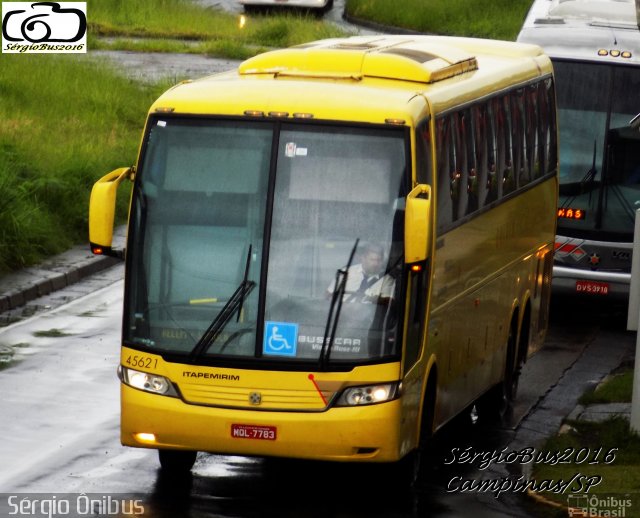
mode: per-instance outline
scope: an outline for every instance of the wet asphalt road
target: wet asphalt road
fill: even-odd
[[[418,489],[412,493],[398,490],[381,467],[261,459],[200,454],[190,479],[169,480],[159,472],[156,452],[122,447],[119,443],[118,418],[118,381],[115,375],[121,326],[122,265],[118,265],[31,304],[37,308],[31,316],[0,330],[0,346],[14,350],[12,356],[0,372],[0,412],[4,439],[0,444],[0,495],[35,493],[47,495],[127,495],[143,504],[146,517],[252,517],[256,516],[339,518],[408,517],[539,517],[541,511],[520,493],[462,492],[460,486],[462,480],[518,479],[522,465],[501,463],[486,469],[460,462],[456,453],[468,447],[476,452],[515,451],[537,446],[544,437],[555,432],[583,390],[613,368],[634,341],[618,324],[623,317],[608,310],[556,307],[545,347],[527,363],[520,385],[520,395],[511,420],[501,426],[485,427],[468,421],[451,424],[439,435],[436,452]],[[6,499],[0,497],[0,516],[6,509]]]

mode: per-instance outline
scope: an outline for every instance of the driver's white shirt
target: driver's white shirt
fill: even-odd
[[[375,299],[380,297],[385,298],[392,298],[395,285],[393,278],[388,275],[377,274],[367,277],[370,285],[364,292],[363,296],[358,296],[358,299]],[[350,267],[348,271],[343,301],[355,301],[353,296],[360,288],[362,282],[365,277],[365,273],[362,264],[357,264]],[[328,293],[333,293],[335,289],[335,278],[328,289]]]

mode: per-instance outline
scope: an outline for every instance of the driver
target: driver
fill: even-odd
[[[347,277],[343,302],[386,303],[392,298],[395,285],[394,279],[389,275],[384,273],[384,250],[382,246],[377,244],[368,244],[363,249],[360,255],[360,262],[349,267]],[[327,296],[331,297],[336,287],[334,279],[327,289]]]

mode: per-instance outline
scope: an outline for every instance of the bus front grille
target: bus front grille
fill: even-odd
[[[272,388],[260,389],[245,387],[213,386],[205,386],[193,383],[183,383],[178,386],[186,403],[213,406],[252,409],[260,410],[307,411],[316,411],[325,409],[332,395],[326,392],[320,393],[316,390],[289,390]]]

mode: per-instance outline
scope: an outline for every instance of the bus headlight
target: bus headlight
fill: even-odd
[[[390,383],[386,384],[381,384],[356,387],[352,387],[345,389],[336,402],[336,406],[354,406],[376,404],[395,399],[399,393],[399,383]]]
[[[179,396],[178,395],[171,382],[166,378],[162,376],[147,373],[120,366],[118,372],[119,376],[123,383],[137,389],[157,394],[175,397]]]

